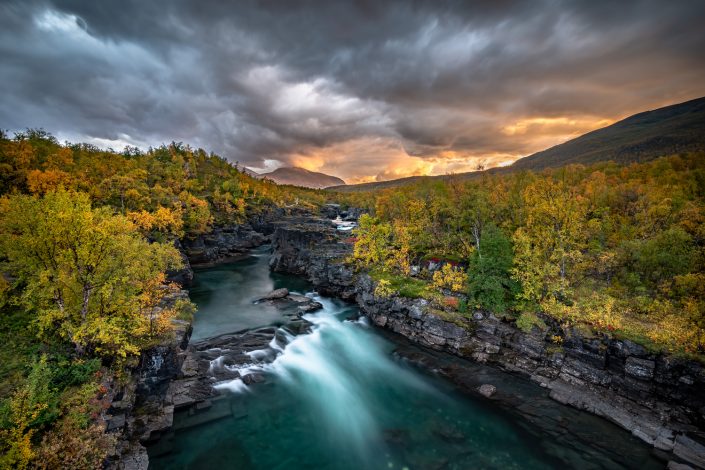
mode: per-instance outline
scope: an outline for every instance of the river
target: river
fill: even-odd
[[[150,449],[150,469],[440,469],[638,468],[643,470],[665,466],[645,444],[609,422],[551,401],[544,390],[523,378],[442,354],[424,351],[401,338],[381,332],[359,317],[357,307],[310,292],[310,286],[300,278],[269,273],[268,255],[266,246],[241,261],[197,271],[191,297],[199,308],[194,325],[193,339],[202,339],[222,333],[285,323],[278,309],[251,301],[279,286],[315,297],[325,308],[305,317],[313,325],[311,333],[295,336],[282,332],[267,350],[253,351],[251,368],[264,374],[266,381],[246,386],[239,380],[219,384],[227,398],[215,401],[207,413],[176,412],[173,431]],[[443,363],[459,365],[477,382],[497,385],[497,396],[490,399],[463,392],[429,370],[416,366],[413,357],[428,357]]]

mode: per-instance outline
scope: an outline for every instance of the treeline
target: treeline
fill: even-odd
[[[320,204],[326,199],[324,192],[289,186],[279,186],[269,181],[253,178],[238,166],[217,155],[176,142],[143,152],[136,147],[127,147],[121,152],[100,149],[90,144],[60,144],[54,137],[42,130],[29,129],[11,138],[0,132],[0,195],[18,193],[41,195],[61,187],[88,194],[95,206],[108,206],[134,220],[141,226],[154,228],[164,234],[193,236],[208,231],[213,223],[240,221],[249,212],[256,211],[269,205]]]
[[[656,349],[699,354],[705,353],[705,153],[695,153],[624,166],[613,163],[575,165],[540,173],[520,172],[504,175],[484,175],[470,181],[431,182],[371,193],[341,195],[351,204],[367,207],[371,213],[360,220],[353,259],[360,266],[368,268],[379,281],[378,293],[424,296],[441,303],[438,293],[453,291],[461,295],[448,299],[462,314],[477,308],[516,318],[520,327],[544,326],[539,313],[549,315],[564,324],[624,336]],[[444,266],[433,274],[424,269],[430,259]]]
[[[189,319],[194,309],[190,302],[177,296],[178,287],[166,281],[166,271],[181,268],[181,259],[173,241],[208,232],[214,224],[238,222],[272,206],[302,205],[314,207],[327,198],[321,191],[279,186],[250,176],[221,157],[174,142],[145,152],[130,147],[119,153],[85,144],[62,144],[44,131],[31,129],[11,137],[0,132],[0,354],[0,468],[100,468],[115,444],[112,436],[105,434],[101,419],[107,405],[112,382],[125,380],[125,373],[136,361],[140,352],[172,334],[174,319]]]

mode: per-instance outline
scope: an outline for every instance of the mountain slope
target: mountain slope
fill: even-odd
[[[261,177],[265,177],[279,184],[285,184],[319,189],[333,186],[346,185],[345,181],[339,178],[322,173],[310,171],[302,168],[294,167],[278,168],[271,172],[258,175]]]
[[[609,126],[597,130],[516,161],[509,169],[529,169],[536,170],[576,163],[586,164],[610,160],[620,163],[643,161],[667,155],[691,151],[705,150],[705,97],[686,102],[636,114]]]
[[[636,114],[618,122],[518,160],[508,167],[489,169],[488,173],[502,173],[523,170],[538,170],[578,163],[587,164],[610,160],[620,163],[638,162],[684,152],[705,151],[705,97]],[[449,175],[422,177],[411,177],[388,181],[328,188],[334,190],[347,192],[372,190],[400,186],[424,180],[447,179]],[[468,179],[478,176],[480,172],[454,174],[453,178]]]

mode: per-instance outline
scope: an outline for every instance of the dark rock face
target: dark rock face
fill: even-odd
[[[212,232],[197,237],[193,239],[186,238],[181,241],[183,251],[189,260],[192,266],[206,266],[234,260],[242,256],[251,249],[261,245],[266,241],[266,237],[261,233],[255,230],[248,224],[215,227]]]
[[[448,322],[434,314],[424,299],[378,298],[374,296],[373,282],[364,274],[357,279],[357,300],[363,311],[376,325],[392,330],[424,346],[524,374],[551,391],[550,396],[560,402],[603,416],[630,431],[636,436],[662,450],[674,450],[676,436],[701,432],[705,418],[705,369],[698,363],[652,354],[630,341],[613,339],[606,336],[587,338],[574,331],[561,331],[558,325],[552,326],[566,338],[562,346],[550,343],[551,332],[535,330],[528,334],[490,314],[480,312],[459,324]]]
[[[454,315],[452,322],[440,316],[426,300],[374,296],[374,281],[365,275],[356,275],[341,262],[351,253],[352,246],[320,219],[310,218],[278,226],[272,237],[273,254],[271,264],[273,270],[306,276],[322,293],[355,300],[374,324],[402,335],[423,346],[523,374],[550,391],[550,398],[596,414],[616,423],[658,449],[675,452],[676,456],[692,465],[703,466],[705,448],[697,441],[705,426],[705,369],[701,363],[649,352],[639,344],[602,335],[587,337],[573,329],[564,330],[548,317],[543,320],[550,326],[545,332],[536,328],[530,333],[524,333],[511,322],[503,321],[486,312],[478,311],[466,317]],[[552,336],[561,336],[562,344],[552,343]]]
[[[132,379],[115,394],[107,415],[107,431],[119,434],[119,439],[114,460],[108,462],[107,468],[124,469],[146,469],[148,465],[148,456],[143,444],[158,439],[161,434],[171,428],[173,420],[174,405],[170,387],[173,380],[181,375],[181,369],[187,354],[187,348],[192,329],[190,323],[182,320],[174,320],[175,329],[172,336],[165,339],[159,344],[143,352],[138,365],[133,372]],[[181,291],[178,295],[171,297],[170,302],[183,298],[188,298],[187,291]]]
[[[193,280],[194,273],[189,260],[186,255],[185,250],[182,244],[179,240],[176,240],[174,244],[179,251],[182,260],[183,266],[181,269],[173,271],[167,272],[167,280],[171,282],[175,282],[184,287],[190,286]]]
[[[352,245],[342,240],[327,220],[312,218],[284,219],[275,230],[272,236],[272,244],[273,252],[270,262],[270,266],[273,271],[302,275],[314,283],[320,293],[334,295],[347,299],[352,299],[355,295],[355,289],[352,271],[343,265],[342,261],[351,253]]]

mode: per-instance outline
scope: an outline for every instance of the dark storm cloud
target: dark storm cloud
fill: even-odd
[[[145,145],[178,139],[257,167],[268,159],[320,168],[343,168],[347,176],[401,175],[397,169],[406,154],[416,156],[408,172],[443,171],[476,157],[514,158],[626,114],[703,95],[705,2],[622,1],[586,2],[531,1],[449,2],[160,1],[29,1],[0,3],[0,100],[0,128],[43,127],[62,136],[84,139],[118,147],[125,143]],[[349,166],[341,152],[358,162],[359,169]]]

